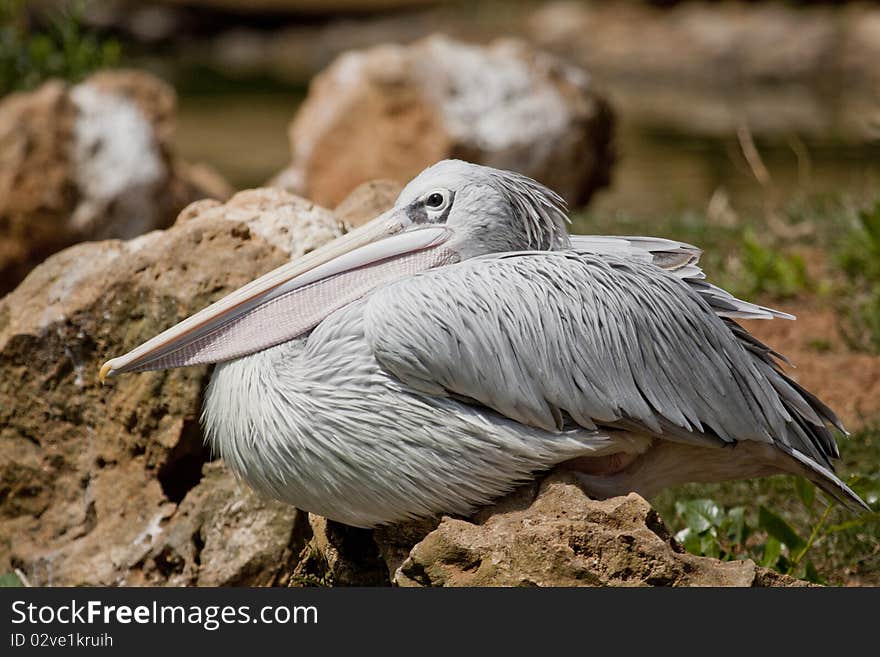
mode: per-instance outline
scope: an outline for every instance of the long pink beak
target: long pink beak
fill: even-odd
[[[213,363],[239,358],[292,339],[311,330],[330,314],[364,295],[379,285],[458,260],[457,256],[443,246],[449,236],[447,228],[435,226],[415,227],[400,213],[393,209],[361,227],[300,258],[271,271],[121,356],[108,360],[100,369],[99,380],[122,373]]]

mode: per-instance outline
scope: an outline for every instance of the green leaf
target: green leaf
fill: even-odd
[[[801,477],[795,477],[794,480],[796,493],[798,497],[807,509],[812,512],[815,496],[815,486],[809,481]]]
[[[880,477],[876,477],[860,475],[853,475],[848,478],[848,485],[875,510],[880,510]]]
[[[711,531],[701,536],[700,541],[700,552],[702,556],[706,556],[716,558],[720,558],[720,547],[713,532]]]
[[[723,509],[714,501],[709,499],[694,499],[676,505],[678,513],[682,516],[687,527],[696,532],[701,534],[706,531],[711,527],[720,525],[724,517]]]
[[[4,588],[13,587],[23,587],[24,584],[19,577],[15,572],[8,572],[0,575],[0,587]]]
[[[726,535],[731,542],[735,544],[743,544],[748,536],[749,530],[745,521],[745,507],[735,507],[728,511],[724,526]]]
[[[701,539],[700,534],[694,531],[689,528],[685,528],[675,535],[676,540],[683,546],[686,551],[692,554],[701,555]]]
[[[803,578],[810,582],[820,584],[824,584],[825,582],[823,578],[819,574],[814,564],[811,560],[807,560],[805,567],[804,576]]]
[[[826,534],[833,534],[847,531],[861,527],[871,522],[880,520],[880,513],[875,512],[869,514],[867,513],[857,518],[852,519],[836,524],[828,526],[825,531]]]
[[[874,243],[880,243],[880,203],[878,203],[870,210],[866,210],[859,213],[859,218],[865,230]]]
[[[782,518],[768,509],[767,507],[761,505],[759,509],[759,527],[765,530],[772,537],[778,540],[791,550],[796,551],[801,549],[807,544],[790,525]]]
[[[778,540],[772,537],[769,537],[764,545],[763,555],[761,561],[761,565],[765,567],[776,568],[781,554],[782,545]]]

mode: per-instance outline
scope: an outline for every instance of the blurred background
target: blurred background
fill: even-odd
[[[287,127],[314,76],[344,51],[388,43],[408,43],[438,31],[468,42],[485,43],[505,34],[521,37],[584,68],[614,109],[617,160],[610,187],[597,196],[591,210],[597,214],[654,218],[705,206],[721,190],[748,212],[766,205],[769,184],[780,198],[799,193],[849,193],[865,199],[876,186],[880,161],[880,8],[861,2],[570,2],[399,0],[255,0],[184,0],[80,2],[2,0],[6,6],[2,92],[33,87],[55,71],[74,78],[104,64],[146,69],[172,84],[179,97],[174,145],[184,159],[211,164],[235,189],[256,186],[268,180],[290,160]],[[39,33],[61,32],[60,47],[71,49],[73,22],[95,40],[65,69],[40,54]],[[758,176],[743,154],[740,136],[748,129],[764,160]],[[8,52],[30,40],[36,55],[14,66],[21,53]]]
[[[397,87],[415,88],[423,104],[464,92],[448,88],[457,62],[492,68],[455,43],[485,45],[510,36],[527,45],[520,55],[499,54],[497,76],[505,76],[507,56],[527,61],[545,84],[557,85],[572,123],[565,159],[589,170],[567,192],[576,232],[660,235],[694,243],[706,249],[703,264],[711,279],[741,296],[797,313],[798,323],[773,322],[749,327],[801,367],[795,375],[840,413],[854,435],[843,444],[843,472],[876,509],[880,492],[880,4],[865,2],[486,1],[398,0],[114,0],[91,2],[0,0],[0,295],[12,289],[44,257],[81,239],[126,238],[170,224],[184,205],[201,197],[227,198],[235,191],[274,183],[332,208],[358,183],[373,176],[403,182],[423,165],[409,153],[450,153],[432,142],[447,138],[425,119],[413,118]],[[786,478],[687,488],[653,500],[690,551],[725,558],[748,557],[817,582],[880,584],[880,525],[875,514],[854,523],[836,512],[823,514],[811,491]],[[123,118],[114,123],[128,148],[90,169],[101,140],[75,151],[73,169],[55,170],[65,132],[66,90],[88,78],[95,89],[114,90],[141,106],[154,132],[142,143],[159,145],[158,154],[144,157]],[[453,46],[420,46],[423,60],[371,49],[370,75],[392,100],[376,101],[386,121],[370,142],[354,127],[358,105],[334,106],[332,98],[357,71],[344,53],[418,41],[438,33],[454,40]],[[93,189],[95,180],[132,155],[144,181],[157,166],[166,172],[163,185],[124,197]],[[540,150],[544,105],[526,99],[516,110],[521,125],[480,125],[488,139],[502,128],[523,131],[522,169],[530,173],[529,154]],[[105,117],[79,85],[69,93],[79,112],[107,128]],[[451,153],[499,163],[484,142],[452,148]],[[557,187],[572,181],[557,163],[536,176]],[[319,186],[317,171],[333,168],[343,187]],[[370,175],[348,171],[358,159],[377,161]],[[386,144],[407,166],[375,156]],[[147,73],[149,78],[114,75],[125,68]],[[374,116],[370,86],[363,116]],[[314,148],[334,162],[315,164]]]

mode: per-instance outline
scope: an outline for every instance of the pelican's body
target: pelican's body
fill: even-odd
[[[542,471],[562,464],[579,472],[586,487],[597,495],[655,491],[684,481],[710,481],[787,472],[805,476],[853,507],[863,502],[833,474],[831,463],[838,451],[827,425],[839,424],[832,412],[778,369],[769,350],[731,320],[742,317],[774,317],[782,314],[738,300],[701,280],[696,248],[667,240],[567,236],[560,199],[528,178],[449,160],[426,170],[406,187],[393,210],[325,251],[274,271],[122,357],[107,362],[105,374],[218,361],[205,399],[205,434],[230,467],[256,489],[308,511],[349,524],[366,527],[440,513],[467,513]]]
[[[326,319],[311,335],[217,366],[206,395],[204,419],[207,436],[227,464],[255,489],[295,506],[347,524],[364,527],[436,513],[465,513],[511,489],[512,485],[567,459],[590,453],[607,453],[616,443],[595,431],[547,432],[509,420],[489,410],[441,396],[420,393],[384,370],[374,357],[364,333],[363,314],[366,302],[357,302]]]

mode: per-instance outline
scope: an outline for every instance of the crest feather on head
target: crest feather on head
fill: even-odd
[[[566,247],[568,243],[568,234],[566,226],[569,221],[566,202],[560,195],[531,178],[515,172],[487,168],[493,183],[509,203],[524,225],[530,248],[537,250],[554,250]]]

